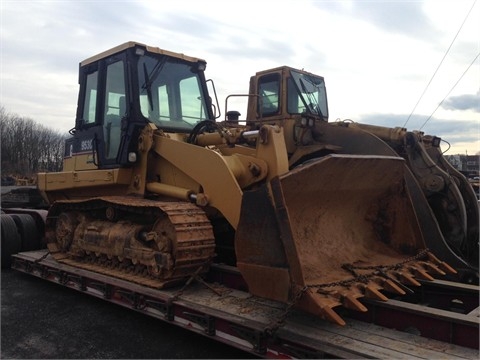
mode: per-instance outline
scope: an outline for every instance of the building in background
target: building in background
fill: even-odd
[[[480,155],[464,155],[458,154],[456,155],[445,155],[445,157],[449,162],[453,166],[468,178],[473,179],[479,177],[480,167]]]

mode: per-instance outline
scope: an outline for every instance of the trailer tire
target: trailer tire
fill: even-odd
[[[21,237],[21,251],[40,250],[39,233],[34,218],[28,214],[12,214],[11,216],[15,223],[17,227],[19,233]]]
[[[21,238],[14,220],[7,214],[2,214],[1,217],[1,268],[10,268],[12,263],[11,255],[18,253],[21,249]]]

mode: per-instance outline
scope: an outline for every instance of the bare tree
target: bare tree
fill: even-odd
[[[2,176],[9,175],[23,176],[30,177],[40,171],[61,171],[63,162],[64,142],[68,135],[60,133],[35,122],[34,120],[13,114],[7,112],[3,106],[0,106],[0,132],[1,154],[1,166]]]

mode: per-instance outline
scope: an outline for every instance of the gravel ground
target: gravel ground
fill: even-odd
[[[23,273],[8,269],[1,269],[1,349],[0,358],[5,359],[140,359],[155,358],[194,358],[198,359],[235,358],[255,358],[251,354],[244,352],[162,321],[78,292]]]

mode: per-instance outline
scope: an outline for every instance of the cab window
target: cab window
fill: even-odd
[[[258,84],[258,94],[259,94],[257,106],[259,110],[259,115],[265,116],[266,115],[270,115],[278,113],[279,109],[280,80],[279,74],[270,74],[260,78]]]
[[[103,125],[104,129],[105,151],[105,159],[111,159],[116,158],[119,149],[121,137],[121,127],[122,119],[126,114],[126,109],[124,65],[122,61],[118,61],[108,65],[106,76],[106,87],[104,103],[104,120]]]
[[[164,57],[156,57],[145,55],[139,60],[138,65],[140,108],[142,115],[162,129],[183,130],[189,131],[199,122],[206,119],[207,114],[206,107],[206,100],[203,92],[199,75],[194,71],[192,64]]]
[[[82,119],[84,124],[90,124],[95,122],[96,116],[97,91],[98,85],[98,71],[95,71],[87,75],[86,84],[85,100],[84,102]]]

